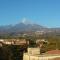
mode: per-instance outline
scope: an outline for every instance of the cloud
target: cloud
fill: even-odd
[[[26,18],[23,18],[22,21],[22,23],[26,23],[27,22]]]
[[[32,24],[32,23],[29,19],[23,18],[22,21],[22,23],[27,24]]]

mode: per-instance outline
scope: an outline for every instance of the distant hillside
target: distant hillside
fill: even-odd
[[[12,25],[0,26],[0,35],[2,35],[11,34],[12,36],[12,34],[15,35],[22,33],[29,32],[30,32],[43,31],[47,33],[53,33],[51,32],[56,33],[60,33],[60,28],[47,28],[43,26],[36,24],[30,24],[18,23],[20,24]]]
[[[17,32],[21,32],[25,31],[23,32],[28,31],[38,31],[46,29],[45,27],[35,24],[28,24],[20,23],[13,26],[11,25],[5,26],[0,26],[0,35],[2,33],[6,33]]]

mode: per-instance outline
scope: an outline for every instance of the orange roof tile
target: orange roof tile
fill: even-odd
[[[45,53],[49,54],[60,54],[60,50],[52,50]]]

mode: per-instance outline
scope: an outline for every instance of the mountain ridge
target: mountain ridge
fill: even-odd
[[[20,33],[31,32],[42,31],[51,33],[49,32],[60,32],[60,28],[49,28],[36,24],[30,24],[18,23],[19,24],[12,25],[0,26],[0,35],[9,34],[14,33],[15,34],[19,33],[20,35]]]

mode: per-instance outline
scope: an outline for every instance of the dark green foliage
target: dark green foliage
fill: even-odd
[[[10,56],[10,52],[8,48],[4,46],[5,47],[0,47],[0,60],[11,60]]]
[[[26,51],[27,47],[26,46],[14,45],[5,45],[2,47],[0,47],[0,60],[23,60],[23,52]]]

